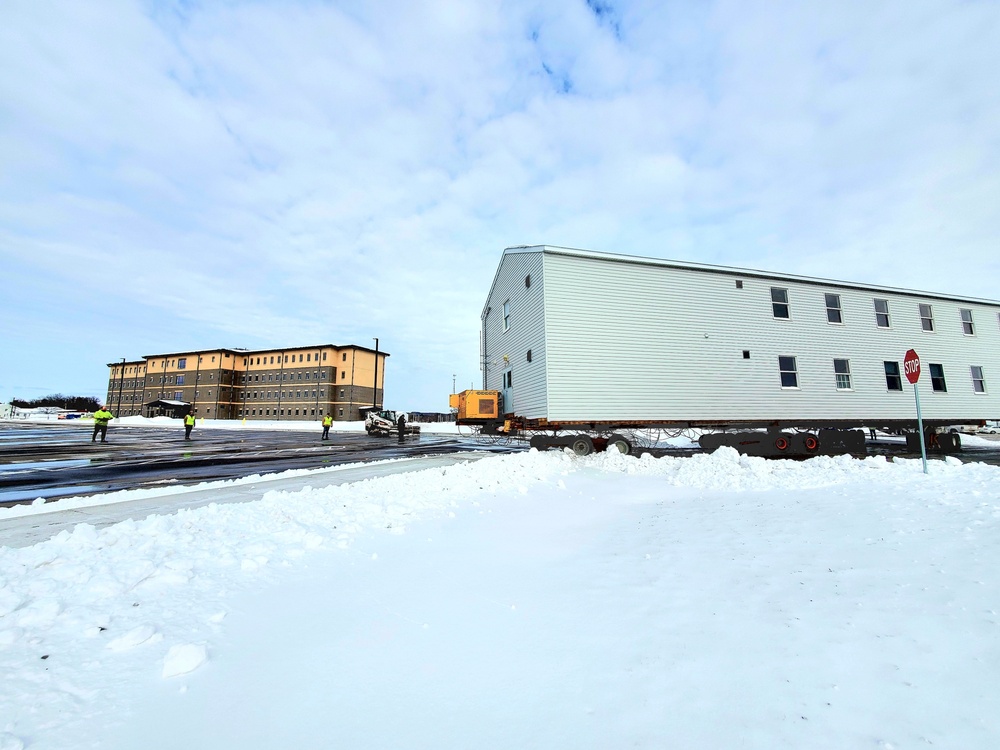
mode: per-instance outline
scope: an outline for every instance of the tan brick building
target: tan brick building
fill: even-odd
[[[197,416],[212,419],[313,420],[330,413],[337,421],[356,421],[363,418],[362,409],[382,404],[386,353],[353,345],[325,345],[262,350],[217,349],[149,355],[140,360],[109,363],[109,378],[106,402],[117,416],[156,416],[171,408],[161,402],[180,402]]]

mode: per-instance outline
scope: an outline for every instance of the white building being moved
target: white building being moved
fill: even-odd
[[[914,348],[922,362],[919,389],[927,423],[975,423],[1000,417],[1000,302],[767,272],[544,246],[506,248],[482,313],[481,356],[484,389],[503,392],[503,413],[549,423],[608,423],[649,422],[700,425],[887,425],[914,421],[914,394],[902,371],[905,352]]]

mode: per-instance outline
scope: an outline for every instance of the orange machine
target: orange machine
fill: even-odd
[[[456,394],[451,394],[449,401],[450,407],[458,409],[457,418],[458,423],[473,424],[484,422],[494,422],[501,418],[499,406],[500,396],[499,391],[477,390],[466,390]]]

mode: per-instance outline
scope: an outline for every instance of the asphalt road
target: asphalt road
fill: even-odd
[[[426,432],[404,439],[370,437],[363,433],[331,433],[331,440],[321,442],[319,429],[309,432],[248,429],[196,429],[192,440],[184,441],[182,429],[111,425],[107,443],[92,443],[90,425],[61,422],[41,423],[0,422],[0,505],[29,502],[41,497],[47,500],[128,489],[195,484],[207,481],[270,474],[292,469],[313,469],[391,459],[434,456],[471,451],[505,452],[524,449],[524,444]],[[964,461],[980,461],[1000,466],[1000,436],[990,436],[990,447],[968,447],[955,456]],[[911,456],[899,440],[884,439],[867,445],[870,454]],[[691,450],[653,449],[653,455],[691,455]]]
[[[0,424],[0,505],[28,502],[40,497],[49,500],[65,497],[168,485],[189,485],[207,481],[274,473],[292,469],[316,469],[352,463],[473,451],[515,451],[518,447],[486,443],[457,435],[425,433],[399,441],[395,438],[379,438],[360,433],[331,433],[329,441],[320,441],[320,432],[268,431],[253,429],[196,429],[190,441],[185,441],[181,429],[110,426],[107,443],[91,443],[91,429],[86,425],[59,423],[46,424],[9,422]]]

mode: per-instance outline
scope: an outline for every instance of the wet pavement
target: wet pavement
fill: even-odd
[[[478,442],[475,438],[449,434],[423,433],[400,442],[395,438],[371,437],[363,433],[331,433],[329,441],[320,440],[320,432],[272,431],[253,429],[196,429],[190,441],[184,440],[183,430],[170,428],[110,426],[106,443],[91,442],[91,429],[81,424],[0,423],[0,505],[110,492],[118,490],[183,485],[298,469],[325,468],[344,464],[473,451],[519,451],[520,446]]]
[[[315,469],[393,459],[433,456],[466,452],[507,452],[526,449],[525,442],[468,435],[423,433],[400,442],[394,438],[371,437],[363,433],[331,433],[330,440],[322,442],[318,429],[314,432],[247,429],[196,429],[191,441],[185,441],[181,429],[149,427],[110,426],[107,443],[91,443],[91,427],[72,423],[32,423],[0,422],[0,505],[111,492],[120,490],[196,484],[202,482],[276,473],[292,469]],[[1000,465],[1000,435],[980,435],[975,442],[987,445],[968,446],[955,455],[958,459]],[[920,458],[906,451],[903,439],[883,436],[867,443],[868,454]],[[653,455],[691,455],[696,449],[649,449]],[[929,460],[941,460],[942,454],[929,454]]]

